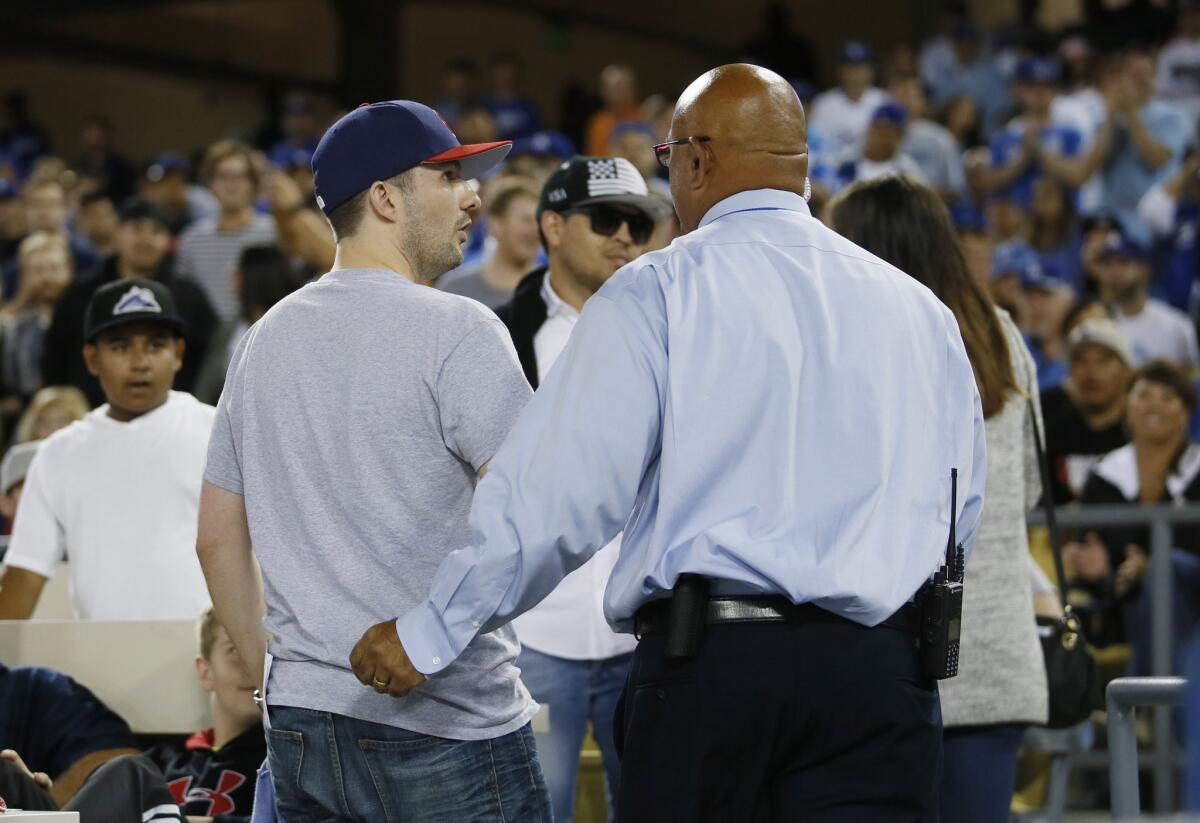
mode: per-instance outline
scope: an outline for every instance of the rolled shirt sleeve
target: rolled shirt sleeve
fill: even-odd
[[[470,515],[472,544],[447,556],[435,576],[428,599],[397,620],[397,631],[414,666],[424,674],[434,674],[450,664],[478,633],[493,630],[537,604],[569,573],[580,566],[617,534],[628,520],[646,469],[658,454],[666,362],[664,311],[652,301],[631,300],[626,290],[613,302],[603,290],[588,301],[565,352],[522,414],[477,487]],[[649,289],[657,288],[652,278],[644,278]]]

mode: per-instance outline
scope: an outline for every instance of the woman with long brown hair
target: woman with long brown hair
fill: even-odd
[[[1015,781],[1016,759],[1024,727],[1046,721],[1048,709],[1046,675],[1035,623],[1025,516],[1041,496],[1030,402],[1039,418],[1036,369],[1015,325],[1006,312],[999,310],[969,273],[945,205],[932,190],[905,177],[893,176],[856,184],[839,196],[830,209],[833,229],[930,288],[955,315],[974,371],[986,421],[988,468],[983,518],[965,578],[959,676],[940,683],[944,730],[944,774],[941,789],[941,818],[947,821],[1006,822]]]

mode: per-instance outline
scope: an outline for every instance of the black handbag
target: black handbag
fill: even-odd
[[[1067,728],[1085,721],[1092,711],[1102,708],[1100,685],[1092,655],[1088,647],[1079,616],[1075,614],[1067,600],[1066,579],[1057,525],[1049,465],[1042,443],[1041,433],[1031,398],[1029,408],[1043,488],[1042,496],[1053,557],[1059,597],[1063,612],[1063,618],[1038,616],[1036,620],[1044,657],[1049,689],[1049,716],[1046,726],[1055,729]]]

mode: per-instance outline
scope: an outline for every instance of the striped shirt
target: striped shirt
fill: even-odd
[[[191,225],[182,235],[176,262],[177,274],[190,278],[201,285],[214,309],[223,322],[239,315],[239,300],[232,283],[233,272],[238,263],[243,249],[249,246],[276,242],[277,236],[273,219],[265,215],[255,214],[250,223],[243,229],[236,231],[222,231],[218,229],[216,218],[202,219]]]

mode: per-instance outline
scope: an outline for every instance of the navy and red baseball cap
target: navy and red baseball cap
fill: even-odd
[[[363,105],[345,115],[329,128],[319,142],[312,158],[317,203],[326,215],[379,180],[385,180],[421,164],[459,162],[463,179],[475,178],[503,160],[511,150],[511,141],[462,145],[441,117],[432,109],[414,101],[395,100]]]

